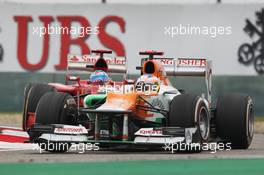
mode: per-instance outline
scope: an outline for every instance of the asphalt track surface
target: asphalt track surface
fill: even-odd
[[[199,174],[208,175],[224,175],[232,175],[236,174],[243,175],[264,175],[264,134],[255,134],[253,142],[248,150],[241,150],[219,151],[212,153],[210,151],[206,151],[199,153],[175,153],[173,154],[169,151],[150,151],[128,150],[115,150],[87,151],[83,153],[79,153],[73,150],[62,154],[57,154],[45,152],[41,153],[32,149],[32,145],[20,143],[22,145],[17,145],[16,149],[11,150],[5,149],[0,149],[0,175],[19,175],[23,174],[32,175],[44,175],[48,174],[65,175],[85,175],[89,174],[106,175],[159,175],[164,174],[169,175],[182,174],[195,175]]]
[[[74,162],[93,162],[118,161],[141,160],[174,160],[181,159],[179,160],[190,159],[248,159],[264,159],[264,134],[255,134],[252,144],[248,150],[232,150],[228,151],[226,150],[213,153],[209,151],[204,151],[200,153],[179,153],[177,152],[173,154],[169,151],[157,151],[135,150],[123,150],[125,149],[112,150],[106,149],[98,151],[86,151],[83,153],[79,153],[75,149],[65,153],[53,153],[45,152],[39,153],[39,151],[29,147],[25,150],[19,150],[20,146],[19,145],[17,150],[0,150],[0,163],[47,163]],[[264,168],[264,161],[263,166]]]
[[[32,175],[44,175],[48,174],[65,175],[80,175],[95,174],[99,175],[103,174],[110,175],[142,175],[157,175],[164,174],[168,175],[173,174],[186,174],[191,175],[195,174],[212,175],[234,174],[245,175],[249,174],[254,175],[264,175],[264,134],[255,134],[252,144],[248,150],[241,150],[219,151],[215,153],[208,151],[204,151],[200,153],[179,153],[177,152],[173,154],[169,150],[165,151],[152,151],[129,149],[131,150],[121,149],[110,150],[108,149],[102,149],[99,151],[86,151],[82,153],[72,150],[66,153],[56,154],[47,152],[39,153],[39,150],[34,150],[32,144],[14,143],[0,142],[0,175],[19,175],[23,174]]]

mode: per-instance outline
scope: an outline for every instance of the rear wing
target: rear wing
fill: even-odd
[[[211,61],[207,60],[208,59],[188,58],[180,58],[176,59],[168,58],[161,58],[160,61],[164,67],[165,69],[166,75],[171,76],[206,76],[206,75],[211,69]]]
[[[170,58],[160,58],[156,60],[159,60],[164,67],[167,76],[185,76],[204,77],[205,81],[207,90],[207,97],[210,104],[211,104],[212,83],[212,62],[206,59],[200,58],[180,58],[176,59]]]
[[[69,54],[67,58],[68,62],[67,63],[67,68],[68,72],[70,70],[82,71],[93,72],[96,70],[103,70],[109,73],[127,73],[126,60],[126,58],[124,57],[117,57],[113,58],[105,57],[103,58],[97,55],[83,55]]]
[[[164,52],[160,51],[149,50],[147,51],[139,52],[140,55],[148,55],[148,57],[146,58],[142,58],[141,61],[141,67],[138,68],[142,70],[142,67],[145,62],[151,60],[155,60],[159,61],[162,68],[161,69],[158,65],[159,72],[162,71],[165,75],[170,76],[196,76],[205,77],[205,80],[207,92],[207,98],[210,106],[211,104],[212,74],[212,64],[210,60],[199,58],[180,58],[176,59],[172,58],[153,57],[156,56],[162,56]],[[149,71],[153,69],[151,65],[149,69]]]

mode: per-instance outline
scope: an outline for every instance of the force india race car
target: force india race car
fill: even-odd
[[[127,146],[136,146],[148,148],[161,148],[165,145],[178,145],[183,144],[188,145],[186,151],[200,151],[201,145],[211,142],[229,144],[230,147],[238,149],[246,149],[250,146],[253,136],[253,104],[251,98],[245,94],[227,94],[219,97],[215,107],[212,106],[211,97],[211,81],[212,73],[211,62],[205,59],[179,58],[180,59],[166,58],[162,57],[163,53],[154,51],[139,52],[144,57],[141,61],[141,65],[136,68],[140,71],[141,75],[136,81],[123,81],[127,83],[111,84],[100,84],[99,90],[95,93],[73,95],[67,92],[62,92],[52,91],[44,94],[40,99],[37,105],[35,116],[35,121],[28,130],[31,142],[40,144],[45,149],[52,152],[63,152],[68,150],[72,144],[85,143],[97,143],[99,148],[107,147],[114,148],[116,147],[127,148]],[[187,93],[172,86],[167,76],[197,76],[204,77],[206,88],[206,94],[196,95],[191,93]],[[70,56],[71,61],[73,57],[78,59],[69,62],[69,67],[76,69],[89,69],[91,66],[84,57]],[[122,69],[124,64],[121,66],[117,64],[117,60],[113,60],[115,67],[112,69],[117,72]],[[60,146],[49,147],[50,143]],[[84,85],[79,82],[79,88]],[[80,103],[80,98],[83,98],[81,106]]]

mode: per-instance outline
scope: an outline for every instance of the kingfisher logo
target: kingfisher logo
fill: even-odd
[[[263,75],[264,73],[264,9],[260,9],[262,10],[256,12],[256,23],[254,24],[248,19],[246,19],[246,24],[244,28],[245,33],[247,33],[251,39],[253,43],[245,43],[240,46],[238,52],[238,61],[242,64],[246,66],[248,66],[253,65],[255,69],[258,74]]]

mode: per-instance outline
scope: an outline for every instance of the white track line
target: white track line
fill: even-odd
[[[0,130],[2,128],[11,129],[20,130],[24,132],[22,129],[23,128],[16,127],[4,126],[0,126]]]
[[[5,135],[9,135],[13,136],[22,137],[28,138],[29,137],[27,133],[23,131],[8,130],[4,129],[5,130],[2,130],[0,134]]]
[[[1,142],[0,140],[0,151],[11,151],[26,150],[35,150],[39,149],[39,148],[38,144],[26,143],[17,143]]]

